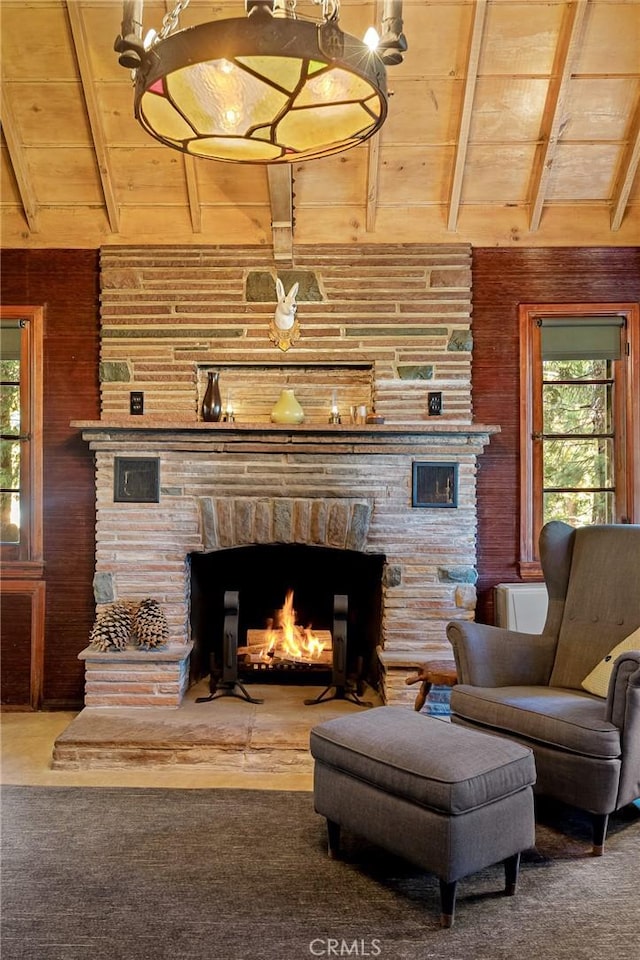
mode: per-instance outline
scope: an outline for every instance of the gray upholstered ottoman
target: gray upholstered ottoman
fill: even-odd
[[[341,826],[435,874],[440,881],[442,927],[452,926],[455,907],[457,880],[495,863],[504,860],[507,895],[515,893],[521,851],[534,845],[535,833],[532,786],[535,781],[535,766],[532,751],[514,742],[458,726],[399,707],[388,706],[320,723],[312,729],[310,744],[314,763],[314,802],[316,811],[327,819],[329,856],[338,855]]]

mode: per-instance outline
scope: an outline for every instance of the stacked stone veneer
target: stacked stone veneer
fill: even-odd
[[[471,421],[470,250],[467,246],[411,246],[295,249],[295,266],[283,279],[286,288],[304,274],[299,300],[300,340],[285,355],[268,340],[268,324],[275,305],[270,292],[277,270],[268,251],[255,248],[112,248],[102,250],[102,420],[83,427],[97,458],[96,598],[99,604],[118,598],[153,596],[161,601],[170,623],[170,653],[178,652],[172,689],[182,692],[189,646],[189,554],[257,543],[301,543],[342,547],[385,555],[382,631],[385,700],[407,700],[415,692],[405,687],[406,666],[430,656],[451,655],[443,632],[448,619],[473,617],[475,607],[476,461],[492,431]],[[458,464],[458,505],[447,509],[412,508],[412,465],[415,460]],[[114,503],[114,457],[157,458],[160,469],[159,503]],[[221,369],[233,394],[237,420],[235,427],[199,423],[203,370]],[[337,382],[341,409],[356,401],[373,403],[386,420],[385,427],[327,429],[328,399]],[[268,414],[283,384],[294,382],[308,415],[302,428],[271,428]],[[92,704],[133,703],[141,671],[133,664],[127,693],[125,681],[93,689]],[[158,673],[157,701],[150,689],[140,687],[140,704],[163,702],[166,661]],[[130,390],[145,391],[144,417],[128,417]],[[443,417],[428,419],[427,392],[443,391]]]
[[[179,417],[191,422],[198,418],[206,369],[220,369],[223,398],[230,390],[237,417],[244,422],[266,422],[282,387],[294,386],[310,422],[326,422],[333,389],[343,412],[354,402],[373,403],[389,423],[418,423],[428,420],[427,392],[443,392],[443,420],[469,424],[471,416],[471,248],[467,245],[353,246],[295,248],[295,267],[285,270],[274,263],[270,250],[261,248],[215,247],[104,248],[101,252],[101,362],[102,417],[129,414],[129,391],[143,390],[145,417]],[[280,276],[287,291],[297,279],[300,338],[285,354],[269,340],[268,327],[276,306],[274,278]]]
[[[156,706],[175,707],[179,706],[188,687],[189,674],[188,659],[191,645],[176,644],[170,647],[147,652],[134,649],[114,652],[100,652],[87,648],[79,656],[85,663],[85,705],[90,707],[97,706]]]

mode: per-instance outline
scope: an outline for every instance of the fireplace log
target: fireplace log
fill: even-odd
[[[266,629],[247,629],[247,643],[237,648],[238,657],[246,664],[260,663],[276,667],[285,664],[296,666],[330,668],[332,661],[332,635],[330,630],[313,630],[313,636],[324,648],[316,655],[304,653],[298,657],[294,656],[285,649],[281,649],[278,642],[273,650],[265,652],[270,640],[270,631]],[[278,639],[279,631],[275,631]]]
[[[270,631],[267,629],[247,629],[247,641],[246,645],[238,647],[238,653],[251,652],[255,652],[264,647],[267,641],[267,637]],[[328,630],[314,630],[312,632],[314,637],[320,642],[324,644],[325,650],[330,650],[332,646],[332,633]],[[278,633],[278,629],[274,632]]]

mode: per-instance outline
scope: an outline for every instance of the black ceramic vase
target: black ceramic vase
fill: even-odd
[[[208,381],[202,405],[202,420],[209,422],[220,422],[222,411],[218,372],[210,371],[208,374]]]

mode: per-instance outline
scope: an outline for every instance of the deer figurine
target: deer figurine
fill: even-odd
[[[300,333],[299,324],[296,319],[297,305],[295,298],[299,288],[299,282],[294,283],[289,292],[285,293],[284,286],[280,278],[276,278],[275,284],[278,301],[273,319],[270,324],[269,333],[270,338],[281,350],[286,351],[298,338]]]

